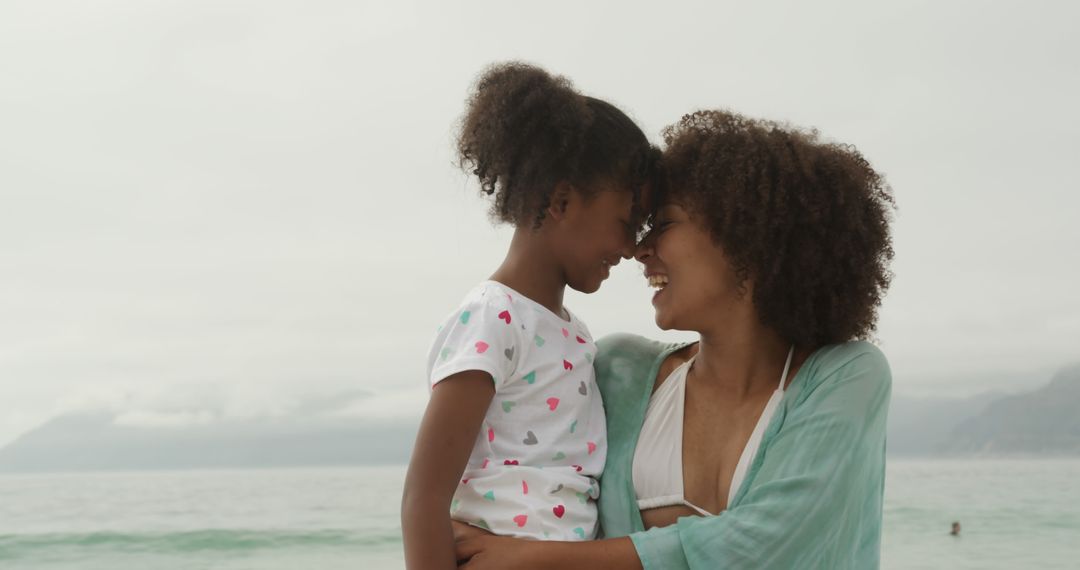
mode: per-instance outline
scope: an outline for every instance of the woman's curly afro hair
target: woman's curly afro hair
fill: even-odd
[[[507,62],[490,66],[479,78],[468,100],[457,141],[459,163],[479,178],[482,192],[492,197],[491,215],[493,219],[515,225],[539,227],[556,185],[567,180],[579,191],[588,195],[595,191],[594,183],[603,180],[635,193],[635,205],[640,188],[655,174],[660,153],[631,119],[610,103],[578,93],[567,78],[552,75],[540,68],[520,62]]]
[[[740,280],[753,282],[753,302],[760,320],[790,342],[813,347],[869,337],[876,330],[877,310],[892,277],[888,267],[893,255],[889,224],[895,206],[890,187],[853,146],[822,142],[816,130],[801,130],[781,123],[750,119],[727,111],[699,111],[664,129],[665,148],[663,160],[667,178],[666,199],[685,206],[693,219],[707,229],[731,262]]]

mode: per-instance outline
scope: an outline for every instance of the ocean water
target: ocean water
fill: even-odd
[[[191,471],[24,475],[0,475],[0,570],[204,569],[226,570],[343,569],[394,569],[403,567],[398,512],[404,466],[385,467],[228,471]],[[1080,460],[953,460],[933,461],[891,460],[888,469],[882,567],[890,569],[1080,568]],[[953,519],[964,526],[960,538],[947,535]]]

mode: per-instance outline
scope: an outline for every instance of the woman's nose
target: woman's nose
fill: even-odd
[[[644,239],[636,245],[634,252],[634,258],[640,262],[644,262],[654,254],[651,236],[646,235]]]

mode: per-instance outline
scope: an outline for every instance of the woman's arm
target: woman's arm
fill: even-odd
[[[438,383],[433,391],[420,427],[405,481],[401,513],[406,566],[410,569],[436,570],[457,568],[457,562],[454,556],[454,541],[449,514],[450,503],[494,394],[493,378],[486,372],[472,370],[455,374]]]
[[[880,530],[885,428],[891,376],[883,356],[875,349],[858,355],[818,384],[799,407],[791,411],[766,451],[749,488],[735,506],[715,517],[683,517],[674,525],[633,534],[627,537],[585,542],[537,542],[498,537],[478,537],[458,542],[458,559],[474,557],[460,568],[471,570],[503,568],[613,569],[678,570],[726,568],[851,568],[876,567],[879,543],[873,533],[862,532],[869,526]]]
[[[715,517],[683,517],[674,525],[629,535],[645,569],[763,568],[784,569],[797,567],[842,569],[878,567],[879,558],[881,511],[884,477],[885,430],[891,378],[887,362],[877,349],[860,342],[862,350],[811,387],[794,408],[788,411],[782,427],[757,461],[756,474],[742,497],[736,495],[735,506]]]
[[[630,539],[626,537],[582,542],[535,541],[489,535],[466,538],[457,543],[457,559],[468,560],[460,566],[460,570],[498,570],[509,568],[520,570],[548,570],[554,568],[561,570],[633,569],[638,570],[642,567],[636,551]]]

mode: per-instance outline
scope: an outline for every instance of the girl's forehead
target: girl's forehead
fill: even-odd
[[[586,201],[589,207],[620,213],[632,213],[634,205],[634,198],[633,193],[620,188],[605,188],[603,189],[595,189],[595,193],[591,195],[586,195]]]

